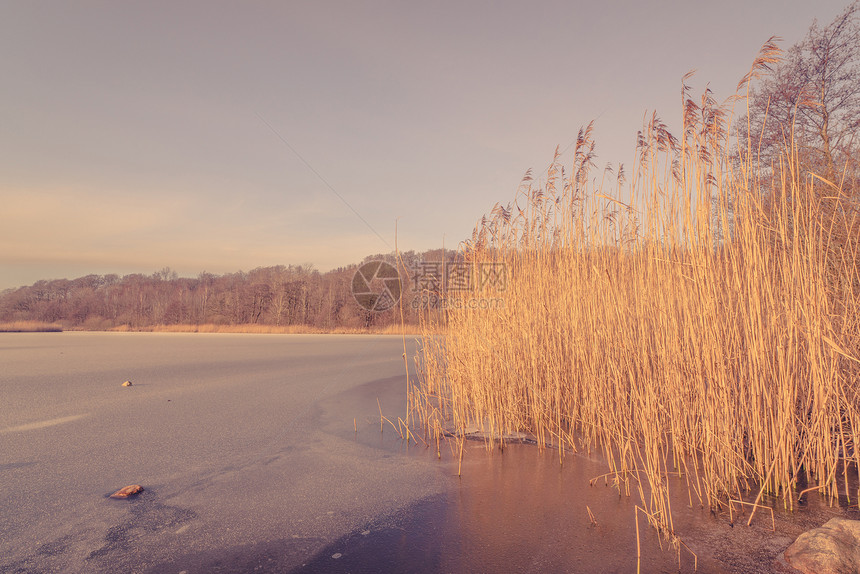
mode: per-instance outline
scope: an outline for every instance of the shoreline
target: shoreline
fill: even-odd
[[[65,327],[56,323],[20,322],[0,323],[0,333],[76,332],[92,332],[117,333],[134,332],[172,333],[220,333],[243,334],[307,334],[394,335],[420,335],[420,328],[416,326],[408,326],[404,329],[394,326],[375,329],[371,328],[367,329],[339,327],[328,329],[297,325],[284,326],[264,325],[226,325],[204,324],[157,325],[135,328],[124,326],[115,327],[104,329],[90,329],[82,327]]]

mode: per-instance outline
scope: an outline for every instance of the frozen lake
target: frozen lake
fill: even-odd
[[[378,572],[636,571],[636,537],[632,502],[606,486],[588,487],[588,480],[607,471],[597,456],[569,455],[561,466],[556,454],[514,444],[503,453],[488,454],[481,443],[468,443],[462,479],[456,477],[456,459],[446,446],[440,462],[432,449],[403,443],[390,426],[380,435],[378,400],[385,415],[395,420],[405,411],[405,371],[402,338],[392,336],[104,333],[0,334],[0,572]],[[676,524],[691,531],[689,542],[699,555],[699,572],[770,571],[771,561],[803,528],[788,519],[774,535],[765,519],[750,528],[731,528],[727,520],[682,505]],[[678,572],[675,552],[660,552],[655,533],[643,526],[643,572]],[[110,500],[107,495],[128,484],[143,484],[146,492],[130,501]],[[692,557],[682,552],[682,571],[692,571]],[[407,338],[409,358],[414,354],[414,342]]]

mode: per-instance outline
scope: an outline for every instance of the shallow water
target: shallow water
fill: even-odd
[[[561,465],[555,451],[540,452],[534,445],[509,445],[504,452],[488,452],[480,441],[467,441],[461,477],[457,477],[457,455],[445,444],[439,461],[433,448],[405,443],[386,422],[381,433],[379,410],[394,421],[406,405],[402,340],[397,337],[258,335],[49,333],[0,335],[0,572],[285,572],[634,572],[638,563],[633,501],[602,482],[590,487],[589,480],[608,471],[598,456],[569,453]],[[772,532],[769,513],[758,512],[752,526],[690,506],[682,482],[671,479],[676,532],[698,557],[699,572],[780,572],[775,559],[799,533],[852,510],[828,507],[813,497],[801,512],[776,512],[776,532]],[[640,519],[642,572],[678,572],[678,556]],[[133,482],[143,484],[146,492],[131,501],[111,501],[105,495]],[[680,572],[693,572],[693,554],[681,550]],[[119,386],[128,378],[135,383],[130,389]]]
[[[541,452],[532,444],[511,444],[503,451],[487,452],[482,442],[468,442],[461,477],[457,477],[456,455],[443,447],[443,459],[436,462],[449,476],[450,488],[445,493],[419,501],[408,508],[333,543],[296,572],[366,572],[391,571],[438,572],[635,572],[637,568],[635,497],[621,496],[618,490],[601,479],[591,486],[591,481],[608,470],[599,457],[568,453],[561,465],[556,451]],[[834,516],[860,516],[843,508],[829,506],[816,497],[801,510],[794,513],[776,510],[772,524],[770,512],[759,510],[750,527],[746,526],[748,514],[729,516],[727,512],[715,514],[690,503],[684,483],[676,479],[670,484],[676,532],[686,546],[672,549],[640,515],[639,527],[641,572],[790,572],[779,560],[781,554],[802,531],[821,525]],[[436,459],[433,450],[420,445],[407,448],[395,436],[391,442],[380,440],[380,448],[394,449],[392,442],[400,444],[404,456]]]

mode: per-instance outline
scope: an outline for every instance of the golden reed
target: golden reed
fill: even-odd
[[[674,540],[667,474],[685,478],[691,503],[720,509],[740,500],[757,509],[764,494],[778,496],[789,509],[803,489],[855,499],[848,482],[858,469],[860,330],[857,209],[848,196],[859,191],[804,171],[800,151],[790,146],[775,165],[759,165],[755,143],[732,138],[734,106],[745,102],[739,95],[719,105],[708,90],[698,102],[692,99],[683,78],[683,129],[677,139],[655,115],[648,120],[637,145],[639,161],[628,181],[621,167],[594,177],[592,127],[581,130],[569,170],[556,157],[540,182],[528,173],[512,205],[495,207],[461,248],[468,262],[503,262],[507,269],[507,286],[502,293],[491,287],[468,296],[504,297],[505,305],[486,309],[449,305],[442,332],[428,314],[418,353],[419,377],[410,383],[408,419],[438,444],[447,433],[462,441],[468,429],[483,429],[492,448],[512,433],[529,433],[541,444],[567,451],[601,449],[622,492],[635,495],[652,525]],[[740,92],[777,54],[770,41],[738,88]]]

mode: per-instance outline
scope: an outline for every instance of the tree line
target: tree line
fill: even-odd
[[[308,265],[280,265],[220,275],[204,272],[193,278],[180,276],[168,267],[152,274],[106,275],[89,275],[73,279],[40,280],[32,285],[0,292],[0,322],[31,321],[60,324],[67,328],[79,328],[99,330],[120,327],[139,329],[164,325],[246,325],[301,326],[321,329],[382,328],[401,323],[400,304],[383,311],[364,309],[352,294],[353,280],[360,263],[325,272],[321,272]],[[417,323],[420,309],[411,304],[416,294],[410,287],[410,273],[424,261],[441,261],[454,255],[441,250],[433,250],[422,253],[406,252],[397,257],[393,254],[367,256],[361,263],[378,260],[385,261],[399,269],[403,294],[403,319],[408,324]]]

